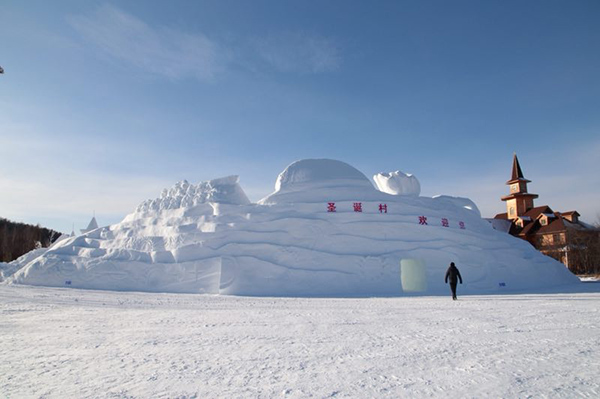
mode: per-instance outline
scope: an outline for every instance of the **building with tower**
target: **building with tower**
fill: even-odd
[[[524,178],[517,156],[514,154],[511,179],[505,183],[510,186],[510,194],[501,198],[502,200],[506,202],[507,212],[507,217],[510,219],[514,219],[526,213],[530,210],[534,208],[534,199],[538,198],[537,194],[528,193],[527,186],[531,181]]]
[[[506,221],[507,230],[509,234],[527,241],[543,253],[556,259],[564,264],[573,272],[581,272],[582,267],[581,263],[582,251],[586,251],[588,240],[598,240],[598,230],[578,220],[580,215],[577,211],[561,212],[554,211],[547,205],[535,206],[534,200],[538,198],[537,194],[529,193],[527,185],[531,181],[525,178],[521,168],[516,153],[513,158],[511,178],[506,183],[509,187],[509,194],[500,198],[506,203],[506,213],[497,214],[494,219]]]

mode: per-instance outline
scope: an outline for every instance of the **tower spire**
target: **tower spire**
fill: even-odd
[[[524,177],[518,158],[515,151],[515,153],[513,153],[513,161],[512,166],[511,179],[505,184],[510,185],[519,181],[527,183],[531,182],[525,178]]]
[[[515,151],[513,158],[513,162],[511,180],[515,180],[524,179],[523,173],[520,166],[517,156]]]

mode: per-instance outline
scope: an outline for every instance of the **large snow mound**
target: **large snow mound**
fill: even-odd
[[[361,172],[342,162],[330,160],[303,160],[292,164],[277,177],[276,191],[256,204],[248,202],[236,176],[193,185],[184,181],[163,192],[160,198],[145,202],[118,224],[97,229],[84,235],[62,241],[20,269],[11,279],[13,283],[98,289],[252,295],[299,296],[383,296],[445,294],[444,273],[451,260],[457,264],[464,278],[463,293],[527,292],[580,282],[562,264],[541,254],[528,243],[492,229],[470,200],[446,196],[437,198],[391,195],[377,190]]]

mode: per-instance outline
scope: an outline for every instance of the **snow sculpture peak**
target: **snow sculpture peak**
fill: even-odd
[[[94,216],[89,223],[86,229],[80,229],[81,233],[84,234],[85,234],[98,228],[98,225],[95,216]]]
[[[188,208],[200,204],[209,202],[240,205],[245,205],[251,203],[239,184],[239,176],[233,175],[200,183],[196,185],[189,183],[186,179],[177,183],[169,189],[164,189],[159,198],[145,201],[137,207],[136,212],[160,211],[169,209]]]
[[[378,173],[372,177],[380,191],[393,195],[402,195],[419,196],[420,192],[420,184],[418,180],[414,175],[401,172],[398,169],[397,171],[388,173]]]
[[[367,177],[360,171],[346,163],[340,161],[328,159],[307,159],[294,162],[278,175],[275,186],[275,192],[259,201],[259,204],[265,204],[334,201],[352,201],[359,197],[365,200],[378,196],[378,192]]]
[[[306,185],[331,186],[349,185],[356,186],[364,186],[372,188],[372,185],[366,176],[360,171],[348,164],[340,161],[327,159],[307,159],[297,161],[291,164],[281,173],[277,177],[275,188],[276,191],[284,191],[288,190],[295,191],[296,186],[304,188]]]

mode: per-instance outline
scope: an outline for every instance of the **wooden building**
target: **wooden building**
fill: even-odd
[[[512,235],[528,241],[541,252],[558,260],[564,264],[575,273],[581,269],[580,252],[587,249],[586,243],[589,238],[598,239],[598,230],[579,221],[580,214],[576,211],[562,212],[553,211],[548,205],[534,206],[534,200],[539,196],[528,192],[527,184],[531,182],[524,177],[516,153],[513,160],[511,179],[506,182],[510,189],[510,194],[501,198],[506,204],[507,212],[495,215],[495,219],[508,220],[511,224],[508,232]]]

